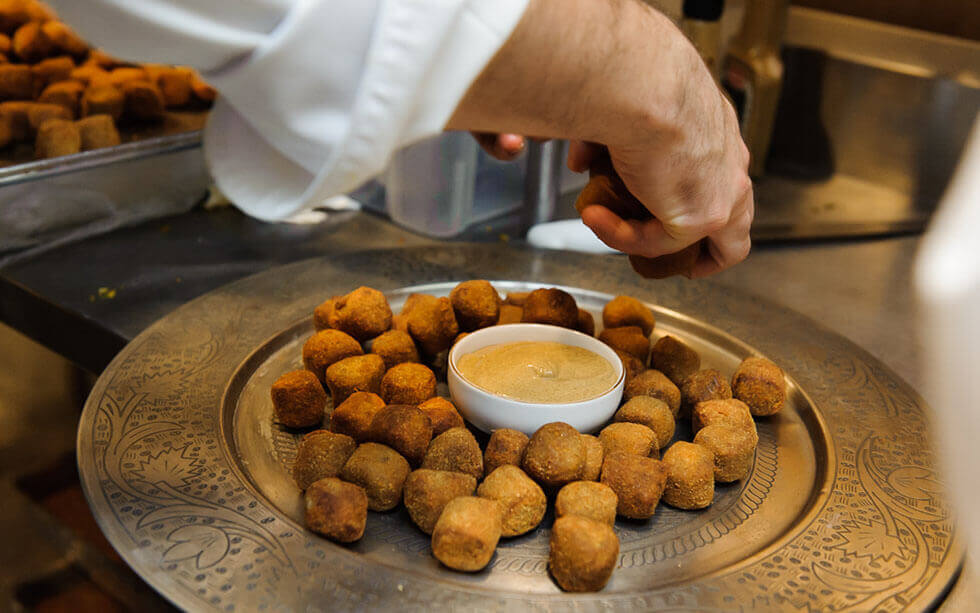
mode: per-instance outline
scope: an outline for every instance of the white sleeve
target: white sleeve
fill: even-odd
[[[223,192],[248,214],[265,219],[280,219],[315,205],[331,195],[348,192],[382,170],[396,148],[441,131],[465,92],[517,24],[530,0],[199,0],[53,0],[62,18],[90,41],[125,59],[195,65],[220,93],[205,129],[205,154],[214,179]]]

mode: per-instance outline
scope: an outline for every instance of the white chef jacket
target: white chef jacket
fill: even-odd
[[[281,219],[311,207],[333,195],[348,192],[382,170],[397,148],[441,131],[468,88],[516,26],[529,0],[49,0],[62,19],[92,43],[125,60],[195,66],[220,93],[204,131],[205,157],[217,186],[238,206],[250,215],[267,220]]]

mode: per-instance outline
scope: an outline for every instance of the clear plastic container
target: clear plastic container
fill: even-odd
[[[407,147],[396,153],[381,180],[385,188],[385,210],[393,221],[416,232],[435,237],[450,237],[458,235],[471,226],[517,210],[523,204],[526,161],[501,162],[485,154],[470,134],[463,132],[449,132]]]

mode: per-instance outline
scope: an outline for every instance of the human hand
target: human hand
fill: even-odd
[[[649,210],[653,217],[649,219],[624,219],[606,207],[586,206],[581,212],[583,220],[604,243],[626,253],[652,258],[677,252],[705,238],[699,259],[690,270],[689,277],[702,277],[728,268],[745,258],[750,248],[749,232],[754,212],[752,185],[747,173],[749,155],[740,135],[734,111],[704,70],[692,70],[684,103],[673,120],[672,130],[637,131],[634,140],[607,146],[613,166],[629,189]],[[577,141],[570,144],[568,167],[577,172],[584,172],[603,151],[598,145]]]
[[[568,164],[573,170],[586,171],[596,150],[583,142],[599,143],[608,148],[613,166],[631,193],[648,209],[654,218],[625,220],[602,206],[583,207],[582,219],[607,245],[632,255],[651,258],[678,252],[702,239],[704,248],[689,276],[701,277],[724,269],[745,258],[750,247],[749,230],[754,212],[751,183],[747,175],[748,153],[741,140],[734,112],[719,90],[694,47],[667,17],[640,1],[531,0],[519,24],[460,101],[445,127],[494,134],[530,134],[544,138],[565,138],[573,141]],[[489,137],[491,153],[497,150],[493,135]]]
[[[491,156],[502,161],[512,161],[522,153],[526,147],[526,140],[522,136],[514,134],[502,134],[483,132],[471,132],[471,133],[480,146]]]

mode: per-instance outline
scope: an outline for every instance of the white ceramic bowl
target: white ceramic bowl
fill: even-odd
[[[581,432],[592,432],[609,420],[618,407],[624,387],[625,377],[622,361],[612,349],[594,337],[572,330],[551,325],[520,323],[483,328],[468,335],[454,345],[449,354],[448,383],[452,398],[463,416],[478,428],[488,433],[501,428],[513,428],[531,436],[541,425],[557,421],[566,422]],[[460,357],[488,346],[519,341],[550,341],[584,348],[596,353],[612,364],[617,376],[616,384],[608,391],[592,399],[571,403],[532,403],[519,401],[493,394],[477,387],[465,379],[459,372],[457,364]]]

